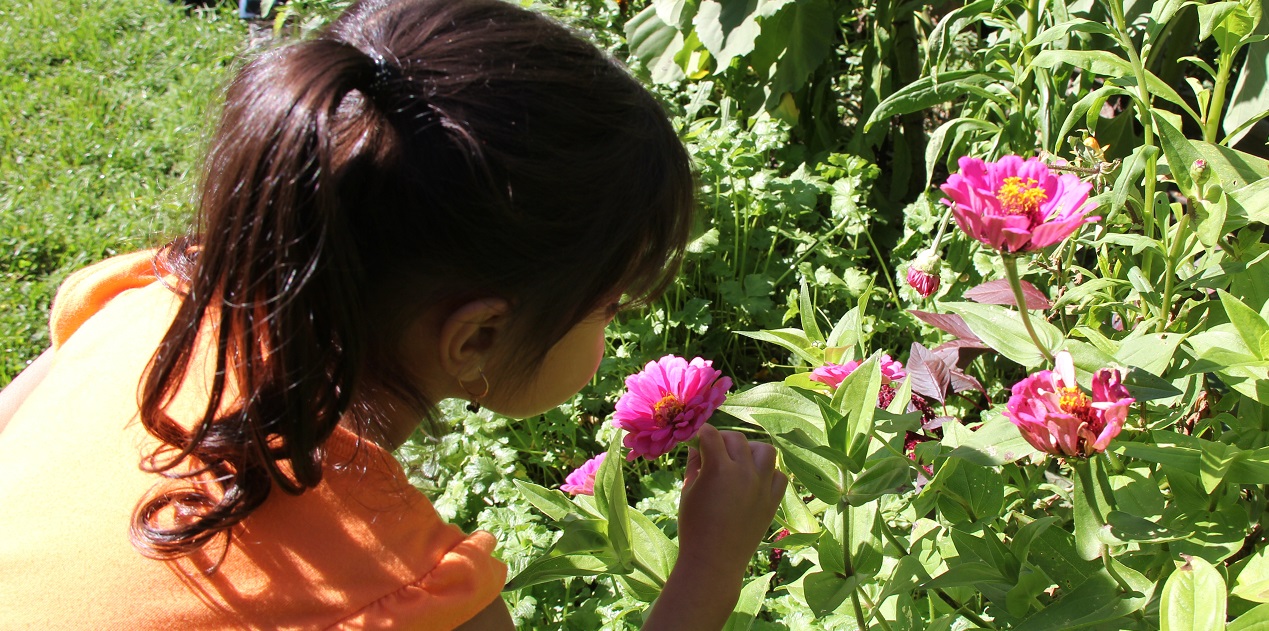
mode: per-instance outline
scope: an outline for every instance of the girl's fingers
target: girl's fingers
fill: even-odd
[[[693,483],[699,474],[701,463],[700,451],[693,447],[689,447],[688,454],[688,459],[684,477],[684,488],[689,488]]]
[[[716,428],[708,424],[704,424],[698,431],[697,435],[699,440],[698,444],[699,456],[702,465],[717,459],[728,457],[728,449],[720,432]]]
[[[788,482],[788,478],[783,472],[776,470],[773,476],[771,490],[773,499],[777,505],[782,500]]]
[[[727,451],[733,462],[744,464],[748,464],[752,463],[753,459],[748,439],[742,434],[734,431],[720,432],[725,443]]]
[[[756,469],[759,473],[765,475],[771,472],[775,469],[776,457],[776,450],[772,445],[760,442],[751,442],[749,445],[752,455],[753,462]]]

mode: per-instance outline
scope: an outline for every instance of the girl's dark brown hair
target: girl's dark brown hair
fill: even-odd
[[[402,379],[396,352],[403,324],[428,305],[483,296],[499,296],[515,306],[507,336],[522,359],[519,384],[525,383],[552,345],[617,289],[639,302],[659,294],[677,268],[690,226],[693,188],[688,158],[659,105],[626,71],[591,45],[550,20],[499,0],[365,0],[354,5],[320,37],[271,51],[248,64],[227,89],[224,110],[205,162],[197,225],[191,236],[164,249],[158,263],[182,277],[180,310],[152,360],[141,394],[141,421],[163,444],[141,464],[172,479],[143,498],[133,516],[132,539],[141,552],[157,558],[183,557],[231,529],[264,502],[274,488],[297,495],[321,482],[324,443],[343,419],[353,417],[364,436],[370,416],[350,414],[370,389],[389,389],[418,405],[421,417],[434,415],[434,406]],[[202,418],[179,422],[166,411],[187,379],[202,380],[201,352],[216,362]]]

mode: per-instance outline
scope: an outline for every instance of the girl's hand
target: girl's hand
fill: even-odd
[[[679,554],[678,561],[643,628],[660,630],[677,629],[720,629],[735,605],[747,565],[770,525],[787,483],[786,476],[775,469],[776,451],[771,445],[747,440],[742,434],[733,431],[721,432],[709,424],[699,430],[699,448],[690,450],[679,514]]]

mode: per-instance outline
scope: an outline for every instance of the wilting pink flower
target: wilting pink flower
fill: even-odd
[[[566,478],[565,483],[561,485],[560,489],[573,495],[594,495],[594,484],[597,473],[607,454],[606,451],[588,460],[580,467],[569,474]]]
[[[850,374],[863,363],[858,360],[851,360],[844,364],[826,363],[812,371],[810,379],[827,385],[834,389],[841,384]],[[888,385],[893,381],[898,381],[907,376],[902,363],[892,359],[888,354],[883,354],[880,361],[883,386]]]
[[[909,266],[906,276],[907,284],[923,297],[928,297],[937,292],[941,281],[939,273],[941,265],[941,260],[938,254],[932,250],[926,250],[919,254]]]
[[[1112,439],[1120,433],[1133,399],[1123,384],[1120,372],[1116,369],[1104,368],[1094,372],[1091,398],[1080,389],[1075,380],[1073,360],[1069,352],[1063,351],[1056,356],[1056,371],[1040,371],[1015,384],[1005,414],[1019,429],[1023,437],[1037,449],[1050,454],[1072,457],[1085,457],[1105,450]]]
[[[626,380],[627,391],[616,404],[613,424],[627,432],[622,443],[632,451],[627,455],[628,461],[640,456],[651,459],[667,453],[676,445],[693,437],[723,401],[732,384],[731,379],[712,367],[712,362],[698,357],[688,361],[678,356],[668,355],[654,362],[649,362],[641,372],[629,376]]]
[[[1092,185],[1069,173],[1058,175],[1050,171],[1047,165],[1035,158],[1024,160],[1017,156],[1007,156],[992,164],[975,158],[963,157],[959,160],[960,172],[950,176],[940,189],[949,197],[942,201],[949,205],[958,224],[969,236],[1004,252],[1021,252],[1039,249],[1058,243],[1072,234],[1084,223],[1096,221],[1101,217],[1086,217],[1084,208]]]

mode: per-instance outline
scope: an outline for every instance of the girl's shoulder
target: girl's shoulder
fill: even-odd
[[[130,290],[148,286],[159,280],[155,264],[156,250],[151,249],[115,256],[95,263],[72,273],[60,286],[53,301],[50,316],[50,332],[53,349],[58,348],[91,317],[102,310],[109,302]]]

